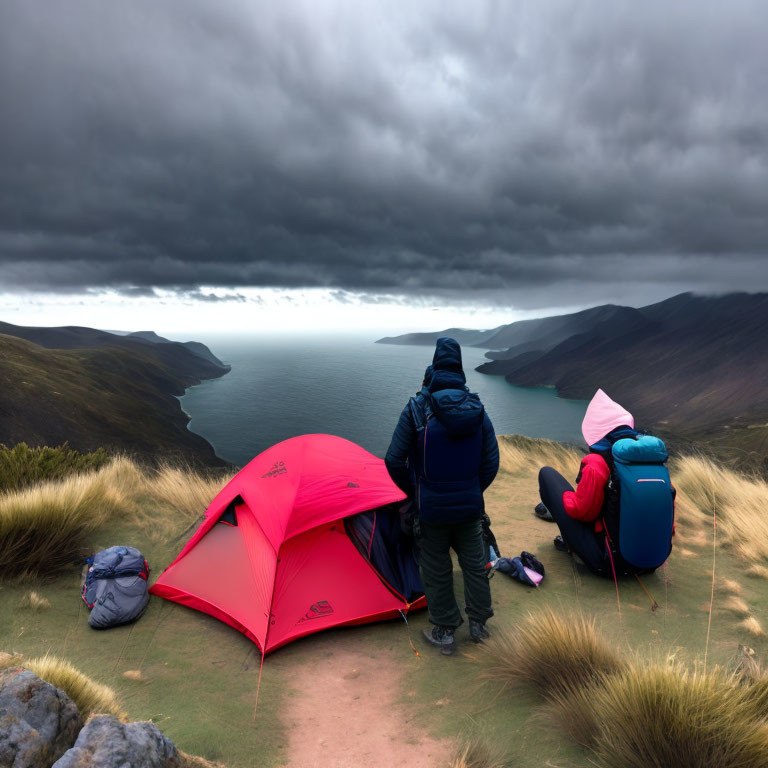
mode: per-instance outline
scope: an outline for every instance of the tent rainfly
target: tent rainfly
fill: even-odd
[[[405,495],[393,484],[382,461],[350,441],[330,435],[316,434],[291,438],[268,449],[245,466],[214,499],[195,533],[151,588],[151,593],[214,616],[245,634],[266,654],[293,640],[328,628],[393,618],[425,604],[411,543],[400,531],[398,507]]]

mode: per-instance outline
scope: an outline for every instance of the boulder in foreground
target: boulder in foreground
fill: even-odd
[[[54,764],[53,768],[180,768],[183,764],[182,759],[173,743],[151,722],[141,722],[123,723],[111,716],[104,715],[93,717],[81,731],[73,748],[68,751]]]
[[[77,709],[67,695],[27,670],[9,669],[0,672],[0,768],[48,768],[72,746],[82,726],[82,721]]]

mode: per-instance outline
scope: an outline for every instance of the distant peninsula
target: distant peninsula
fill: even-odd
[[[739,466],[768,473],[768,293],[735,293],[708,297],[687,293],[641,308],[607,304],[575,313],[516,322],[485,331],[454,329],[379,339],[379,343],[410,344],[431,344],[442,335],[452,336],[463,344],[487,349],[488,361],[476,369],[483,373],[503,376],[511,383],[523,386],[555,386],[559,396],[586,399],[600,386],[634,413],[638,425],[656,432],[678,444],[694,443]]]
[[[149,331],[130,333],[110,332],[84,327],[26,327],[0,322],[0,444],[58,445],[65,443],[78,450],[87,451],[102,447],[113,452],[125,452],[154,464],[165,459],[187,462],[195,466],[216,466],[224,464],[205,439],[187,430],[189,418],[183,411],[178,398],[189,386],[224,375],[231,369],[200,342],[174,342]]]

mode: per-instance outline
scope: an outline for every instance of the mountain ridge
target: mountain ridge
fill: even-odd
[[[742,467],[768,471],[768,389],[762,384],[768,376],[768,293],[732,293],[714,297],[685,293],[639,308],[606,305],[565,315],[502,326],[485,344],[512,339],[519,343],[485,353],[489,360],[476,368],[483,373],[503,376],[511,383],[522,386],[554,386],[560,396],[588,400],[599,386],[634,413],[637,424],[667,437],[674,444],[695,443]]]
[[[201,344],[204,351],[166,340],[158,342],[140,338],[132,339],[86,327],[68,326],[54,328],[17,326],[0,322],[0,443],[26,442],[31,445],[56,445],[66,442],[74,449],[86,451],[102,447],[115,452],[128,452],[152,463],[171,458],[195,465],[213,466],[225,464],[206,440],[186,429],[190,418],[182,411],[178,398],[187,388],[203,380],[225,375],[230,369]]]

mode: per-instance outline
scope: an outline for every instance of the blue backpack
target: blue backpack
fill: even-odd
[[[629,572],[652,571],[665,563],[671,551],[674,520],[674,491],[666,465],[668,455],[664,442],[656,437],[638,434],[615,441],[605,457],[611,470],[611,477],[607,491],[604,519],[609,545],[620,557]]]

